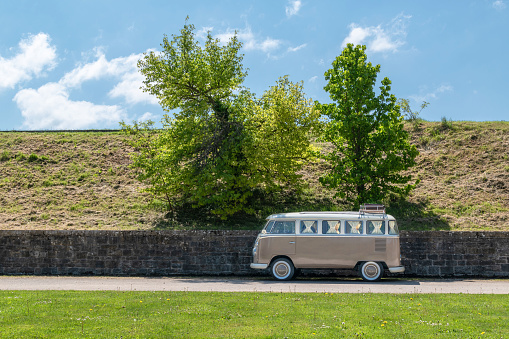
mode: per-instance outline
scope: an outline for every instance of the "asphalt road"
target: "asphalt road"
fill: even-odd
[[[476,294],[509,294],[509,280],[427,280],[387,279],[374,283],[369,283],[358,280],[301,279],[284,282],[275,281],[270,278],[195,277],[191,278],[153,277],[68,277],[42,276],[0,276],[0,290],[79,290],[148,291],[194,291],[243,292],[286,292],[327,293],[453,293]]]

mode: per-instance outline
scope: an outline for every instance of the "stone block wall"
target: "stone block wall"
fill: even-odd
[[[203,275],[251,275],[268,274],[250,268],[252,246],[259,231],[22,231],[2,230],[0,234],[0,274],[7,275],[21,274],[42,275],[147,275],[166,276]],[[401,237],[402,264],[406,266],[406,275],[426,277],[509,277],[509,232],[402,232]],[[325,273],[306,270],[306,275]]]
[[[509,277],[509,232],[457,232],[435,231],[424,231],[422,232],[401,232],[400,240],[402,263],[406,268],[406,274],[418,276],[429,276],[452,277],[456,276],[479,277]]]
[[[245,275],[253,272],[249,266],[252,248],[257,232],[247,231],[0,231],[0,274],[70,275],[233,275]]]

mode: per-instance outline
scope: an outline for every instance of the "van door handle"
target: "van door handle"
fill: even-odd
[[[288,243],[292,244],[295,244],[295,241],[291,241]]]

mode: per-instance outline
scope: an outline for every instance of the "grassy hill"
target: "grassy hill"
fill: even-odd
[[[256,216],[238,216],[226,223],[208,218],[198,218],[195,210],[182,210],[176,215],[167,213],[146,194],[141,192],[143,185],[137,181],[129,165],[131,148],[125,143],[123,134],[116,132],[72,132],[52,133],[0,132],[0,229],[90,229],[113,230],[198,228],[226,228],[259,229],[266,214],[284,211],[343,209],[349,206],[332,198],[333,194],[318,184],[317,178],[327,165],[321,162],[310,164],[302,174],[309,185],[300,196],[282,194],[276,197],[260,197],[261,208]],[[450,122],[421,122],[417,127],[413,124],[406,125],[420,153],[413,174],[421,179],[421,183],[407,200],[388,203],[388,211],[399,220],[402,229],[425,230],[509,230],[509,122]]]

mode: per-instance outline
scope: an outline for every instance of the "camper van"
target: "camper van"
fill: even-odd
[[[383,205],[375,204],[366,204],[361,206],[359,212],[302,212],[275,214],[268,217],[266,225],[256,239],[253,249],[253,261],[250,266],[254,269],[269,269],[273,277],[278,280],[287,280],[292,279],[297,271],[304,268],[317,269],[321,268],[336,269],[356,269],[364,281],[376,281],[381,279],[385,270],[394,273],[403,273],[405,269],[401,264],[399,231],[395,218],[387,214]]]

